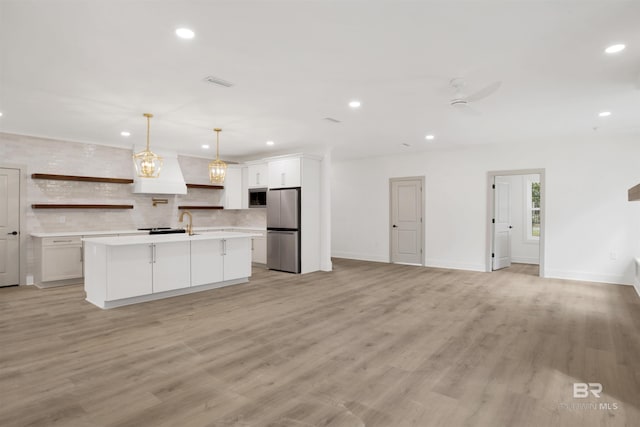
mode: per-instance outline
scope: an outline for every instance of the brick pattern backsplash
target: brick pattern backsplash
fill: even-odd
[[[168,199],[168,204],[154,207],[152,203],[152,195],[132,193],[133,184],[119,184],[31,179],[31,173],[96,176],[119,178],[133,178],[132,150],[120,148],[0,133],[0,165],[26,166],[26,198],[27,202],[26,223],[21,225],[21,232],[28,235],[35,232],[98,231],[122,230],[156,226],[178,227],[179,205],[218,205],[223,203],[223,190],[189,189],[187,195],[155,195],[155,197]],[[262,209],[231,210],[193,211],[194,226],[253,226],[262,228],[266,226],[266,211]],[[179,156],[179,162],[186,182],[204,184],[208,183],[207,159]],[[135,208],[126,210],[30,209],[33,203],[131,204]],[[27,253],[28,259],[28,275],[34,272],[32,241],[28,239]]]

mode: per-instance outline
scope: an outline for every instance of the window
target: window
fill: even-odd
[[[539,240],[540,232],[540,181],[527,180],[525,188],[526,196],[525,217],[526,215],[525,221],[527,225],[526,230],[526,240],[535,241]]]

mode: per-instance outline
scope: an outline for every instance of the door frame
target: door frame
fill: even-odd
[[[393,233],[392,224],[392,212],[393,208],[392,203],[392,186],[393,182],[420,180],[422,190],[421,193],[421,216],[422,220],[420,224],[420,239],[422,252],[421,255],[421,266],[425,266],[426,249],[425,246],[425,216],[426,212],[425,205],[425,176],[412,176],[410,177],[401,177],[389,178],[389,190],[388,197],[389,213],[388,217],[389,237],[388,243],[389,253],[389,263],[392,263],[392,231]]]
[[[27,281],[27,242],[26,223],[27,201],[26,199],[27,165],[17,164],[0,163],[0,168],[18,170],[19,174],[19,246],[19,285],[33,284],[33,278],[29,284]]]
[[[545,261],[546,207],[546,187],[545,168],[533,169],[490,171],[487,174],[487,196],[486,241],[485,272],[492,272],[493,234],[493,229],[492,218],[494,218],[494,195],[492,186],[496,176],[502,176],[524,175],[537,174],[540,176],[540,221],[539,256],[539,277],[545,277]]]

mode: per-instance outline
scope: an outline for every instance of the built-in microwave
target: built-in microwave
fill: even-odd
[[[267,188],[254,188],[248,190],[249,201],[248,204],[249,208],[266,208],[267,204]]]

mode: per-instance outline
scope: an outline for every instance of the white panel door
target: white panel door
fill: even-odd
[[[195,240],[191,242],[191,286],[199,286],[223,281],[223,267],[222,244],[222,240]]]
[[[397,263],[422,264],[423,241],[422,236],[422,179],[391,179],[391,262]]]
[[[19,170],[0,168],[0,286],[9,286],[19,284],[19,255],[20,251],[19,220]]]
[[[155,293],[189,287],[191,284],[190,272],[191,268],[190,263],[190,242],[186,241],[181,241],[177,242],[154,243],[153,276],[153,292]]]
[[[511,215],[510,192],[510,182],[506,180],[501,180],[501,177],[495,177],[494,186],[494,239],[493,262],[492,270],[497,270],[511,266]]]
[[[238,238],[236,239],[227,239],[223,241],[224,275],[224,280],[229,280],[248,277],[251,277],[251,263],[250,238]]]
[[[143,295],[151,294],[153,289],[152,284],[153,245],[129,245],[109,247],[108,251],[107,274],[107,283],[106,300],[111,301]]]

